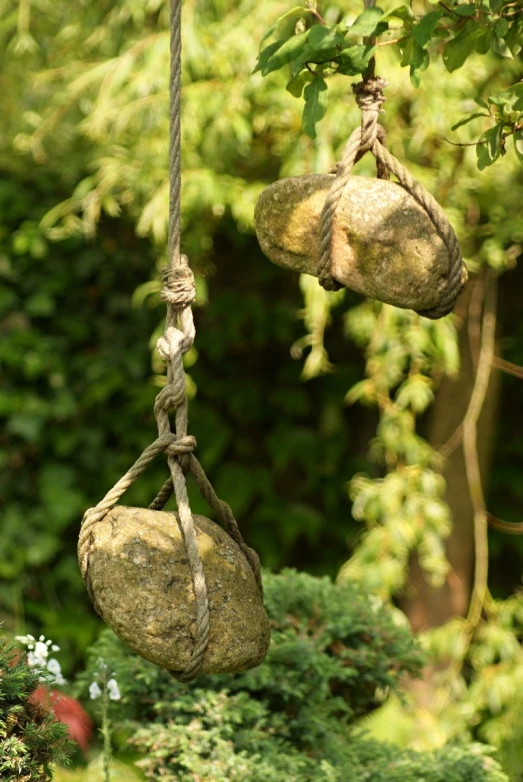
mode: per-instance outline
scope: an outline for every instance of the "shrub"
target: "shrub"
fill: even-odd
[[[115,673],[121,688],[120,724],[127,727],[126,739],[142,756],[138,762],[148,779],[169,782],[230,782],[247,779],[251,782],[359,782],[364,779],[373,782],[503,782],[507,779],[483,746],[449,747],[434,753],[414,753],[368,739],[355,727],[355,720],[378,706],[387,692],[396,691],[403,674],[417,675],[423,662],[408,627],[396,624],[390,609],[350,584],[333,584],[330,580],[288,570],[279,575],[264,575],[265,600],[272,627],[272,642],[266,661],[255,670],[232,676],[202,677],[190,685],[178,683],[167,673],[132,654],[109,630],[90,651],[88,668],[79,679],[79,689],[85,696],[101,656]]]
[[[35,692],[40,688],[40,673],[38,669],[29,667],[14,647],[9,644],[5,638],[0,638],[0,777],[3,782],[46,782],[52,778],[51,764],[57,762],[65,762],[70,748],[70,743],[66,726],[58,722],[47,705],[34,697]]]

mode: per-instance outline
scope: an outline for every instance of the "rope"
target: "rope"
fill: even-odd
[[[190,681],[198,675],[209,640],[209,605],[206,580],[198,550],[196,529],[187,494],[186,473],[190,470],[195,477],[199,490],[231,537],[235,540],[250,564],[261,592],[260,564],[256,553],[246,545],[230,507],[218,498],[202,467],[192,452],[196,446],[195,438],[188,435],[188,405],[183,356],[193,346],[195,331],[191,305],[195,297],[194,276],[189,266],[187,257],[180,252],[181,224],[181,138],[180,114],[181,92],[181,0],[170,0],[170,108],[169,165],[169,264],[163,272],[162,298],[167,304],[165,334],[157,341],[157,349],[167,366],[166,386],[156,396],[154,410],[159,436],[141,455],[127,472],[95,507],[86,511],[81,527],[78,550],[80,569],[91,599],[96,603],[89,573],[89,563],[94,526],[112,510],[126,491],[160,452],[166,452],[170,477],[148,508],[159,511],[174,493],[177,502],[179,523],[190,567],[196,610],[196,627],[190,659],[184,670],[173,674],[182,681]],[[174,432],[171,427],[170,413],[176,410]]]
[[[466,282],[467,275],[456,235],[439,204],[393,155],[387,150],[384,132],[378,122],[379,114],[385,100],[383,89],[388,85],[384,80],[371,74],[353,87],[362,117],[360,127],[353,131],[345,147],[335,178],[327,195],[321,216],[319,282],[328,291],[338,290],[343,286],[334,279],[332,272],[331,248],[335,214],[344,191],[351,177],[353,166],[366,152],[371,151],[376,160],[378,178],[388,178],[390,172],[396,176],[400,184],[417,202],[425,211],[445,246],[449,256],[449,270],[444,291],[439,302],[435,307],[417,313],[431,319],[438,319],[450,313]]]

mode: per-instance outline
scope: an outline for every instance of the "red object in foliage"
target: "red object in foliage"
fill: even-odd
[[[71,739],[75,741],[85,753],[88,750],[93,728],[91,719],[78,701],[73,698],[55,690],[48,690],[45,686],[41,685],[34,692],[31,699],[38,703],[48,706],[53,712],[57,720],[63,723],[67,726]]]

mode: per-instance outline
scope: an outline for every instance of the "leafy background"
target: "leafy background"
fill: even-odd
[[[450,422],[452,406],[439,407],[445,383],[457,382],[454,408],[467,403],[470,369],[463,344],[468,303],[452,318],[429,327],[414,316],[362,302],[351,292],[328,297],[312,279],[295,277],[272,265],[261,255],[253,231],[253,209],[261,188],[280,177],[330,170],[358,119],[346,75],[329,76],[324,117],[309,136],[302,132],[303,101],[285,89],[289,73],[254,71],[260,42],[272,23],[291,6],[283,2],[184,1],[183,140],[183,245],[197,273],[196,350],[187,360],[191,394],[191,431],[198,440],[198,453],[218,492],[233,506],[247,538],[270,569],[291,565],[315,574],[347,574],[398,603],[409,615],[413,585],[423,592],[410,567],[416,550],[434,582],[447,589],[422,601],[423,626],[429,625],[435,599],[457,620],[427,642],[437,656],[462,660],[463,629],[453,603],[443,544],[453,514],[454,531],[472,539],[465,521],[471,506],[446,509],[445,498],[454,489],[466,498],[467,487],[435,457],[434,418]],[[60,642],[67,673],[82,667],[85,651],[101,631],[76,568],[76,540],[82,511],[99,499],[155,435],[152,407],[162,371],[153,350],[165,314],[159,298],[159,270],[165,261],[167,206],[167,7],[163,1],[110,0],[71,8],[64,0],[5,0],[0,27],[0,78],[5,119],[0,130],[0,399],[1,433],[0,618],[7,632],[40,631]],[[420,16],[437,12],[432,31],[450,23],[442,8],[419,3],[415,23],[408,12],[394,18],[394,36],[418,43],[378,49],[378,71],[389,79],[384,119],[390,148],[443,204],[457,231],[469,269],[482,280],[487,266],[499,289],[497,355],[517,366],[523,365],[523,325],[520,307],[523,181],[517,150],[503,135],[517,136],[511,111],[520,99],[517,89],[508,103],[498,98],[522,78],[520,58],[492,46],[483,54],[476,28],[460,9],[452,36],[469,36],[463,68],[449,67],[449,41],[419,41]],[[453,707],[420,733],[425,746],[488,726],[480,737],[501,744],[513,735],[521,705],[514,678],[523,668],[516,590],[521,586],[523,539],[490,530],[490,592],[499,602],[495,626],[481,625],[472,645],[476,674],[454,675]],[[485,477],[489,512],[509,522],[520,522],[523,504],[520,378],[498,372]],[[329,28],[348,22],[357,38],[377,32],[352,4],[320,8]],[[166,476],[160,459],[125,498],[129,504],[146,504]],[[388,421],[374,401],[377,384],[398,404],[398,421]],[[490,36],[504,7],[475,12]],[[435,502],[407,514],[405,499],[430,494]],[[372,508],[378,488],[383,499],[399,496],[399,506]],[[494,113],[451,129],[478,111],[477,99]],[[496,145],[456,146],[447,142],[474,143],[495,130]],[[501,37],[521,34],[521,18],[515,14]],[[355,173],[374,174],[368,155]],[[460,351],[462,371],[456,382],[442,376],[457,371]],[[420,515],[427,525],[413,535],[413,520]],[[404,520],[403,537],[393,551],[390,545]],[[463,557],[472,565],[474,549],[463,545]],[[194,512],[205,511],[191,487]],[[414,455],[404,471],[407,446]]]

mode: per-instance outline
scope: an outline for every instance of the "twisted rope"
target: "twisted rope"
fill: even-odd
[[[379,114],[384,101],[383,89],[388,85],[382,78],[371,75],[353,87],[362,117],[360,127],[353,131],[345,147],[335,178],[327,195],[321,216],[319,282],[328,291],[338,290],[343,286],[335,280],[332,274],[332,262],[331,251],[335,214],[344,191],[350,179],[354,164],[370,150],[376,159],[378,178],[388,178],[390,172],[394,174],[401,185],[425,211],[445,246],[449,256],[449,270],[444,291],[439,302],[435,307],[417,313],[431,319],[438,319],[450,313],[466,282],[467,275],[456,235],[439,204],[393,155],[387,150],[384,132],[378,122]]]
[[[261,591],[260,566],[256,553],[245,545],[231,508],[218,498],[203,469],[192,452],[196,446],[195,438],[188,435],[188,405],[183,356],[194,344],[195,330],[191,306],[195,297],[194,277],[185,255],[180,253],[181,191],[180,107],[181,93],[181,0],[170,0],[170,125],[169,148],[169,264],[163,272],[162,298],[167,304],[165,333],[157,342],[157,349],[167,366],[166,386],[156,396],[154,410],[159,436],[141,455],[128,471],[95,507],[85,512],[80,533],[78,551],[80,569],[91,598],[96,603],[89,574],[89,563],[94,527],[118,502],[121,497],[160,452],[166,452],[170,477],[148,508],[160,510],[174,493],[178,508],[178,519],[190,567],[196,610],[196,627],[190,659],[184,670],[174,675],[182,681],[190,681],[198,675],[209,640],[209,605],[205,575],[199,554],[196,529],[188,498],[185,474],[189,470],[193,473],[202,495],[211,506],[222,524],[241,549],[251,566]],[[170,413],[176,410],[174,432],[171,428]]]

